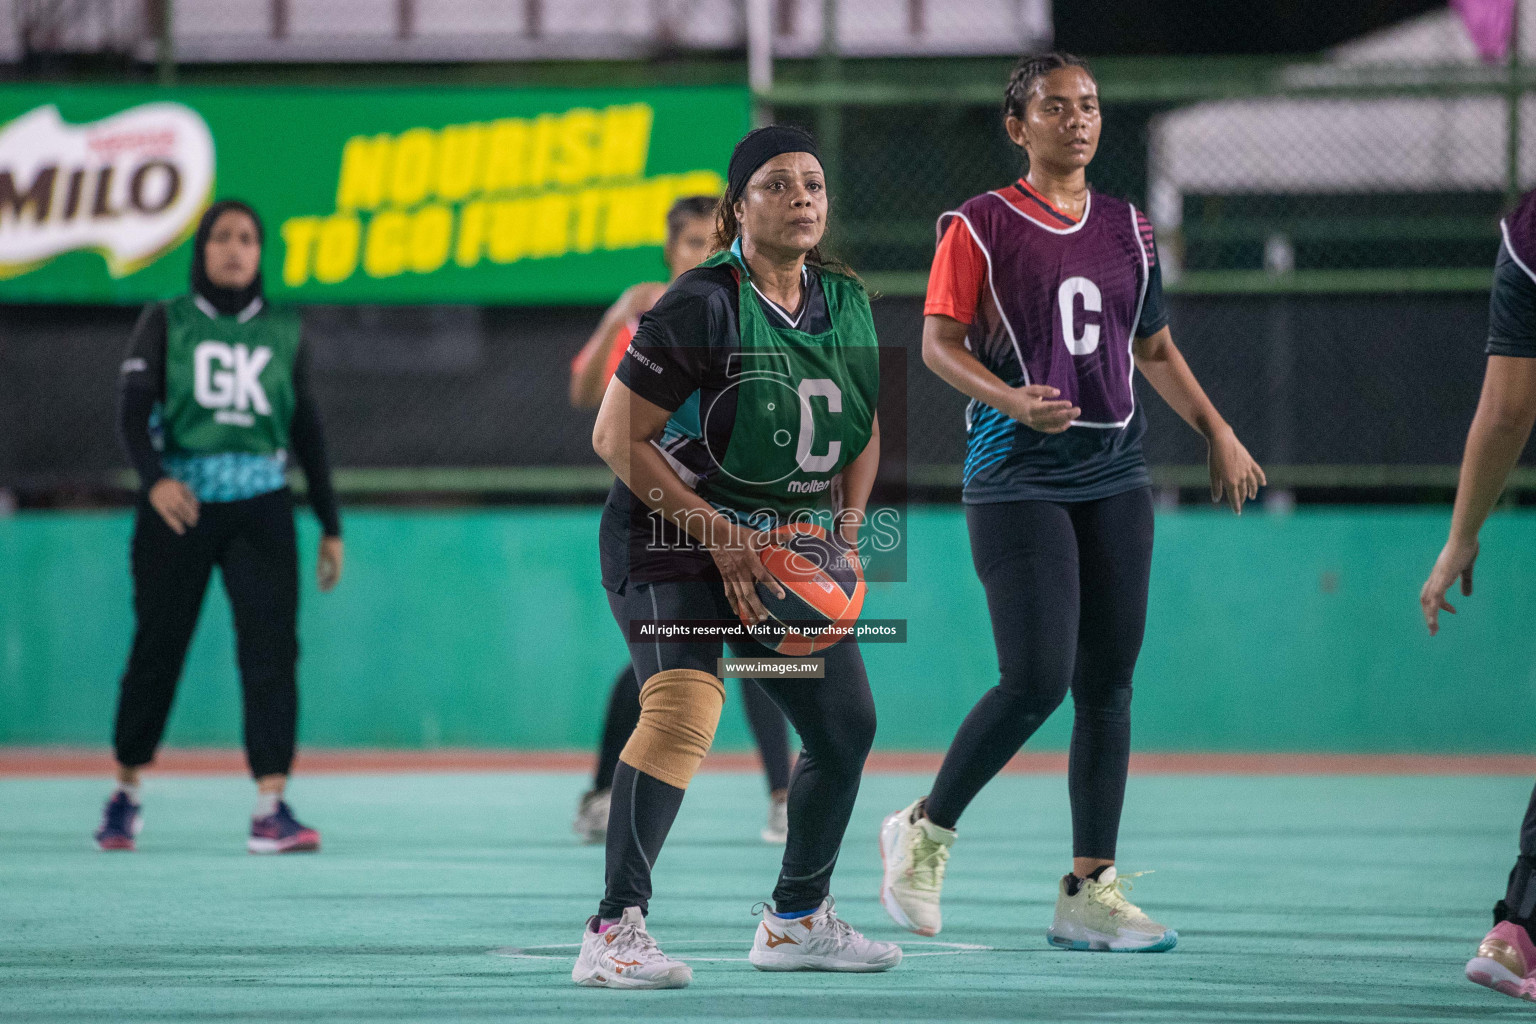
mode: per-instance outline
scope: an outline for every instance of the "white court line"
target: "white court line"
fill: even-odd
[[[995,951],[995,947],[976,944],[936,941],[901,942],[904,957],[950,956],[981,952]],[[564,943],[524,947],[501,947],[487,951],[489,955],[511,959],[561,959],[569,957],[572,951],[579,950],[581,943]],[[749,962],[747,957],[680,956],[672,958],[686,962]],[[689,940],[668,940],[668,948],[689,945],[717,946],[722,944],[716,940],[697,939]],[[908,952],[910,946],[932,946],[945,948],[930,951]]]

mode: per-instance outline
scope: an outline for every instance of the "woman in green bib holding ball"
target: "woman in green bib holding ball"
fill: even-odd
[[[320,418],[308,386],[307,358],[297,313],[268,306],[261,292],[262,223],[251,206],[225,199],[205,212],[194,238],[190,294],[145,308],[131,340],[121,377],[119,430],[141,484],[131,550],[136,630],[119,697],[115,728],[118,782],[95,836],[101,849],[132,850],[141,825],[139,772],[154,759],[212,570],[218,565],[233,610],[244,707],[244,743],[259,792],[247,846],[253,854],[318,850],[320,836],[297,821],[282,797],[294,754],[297,719],[297,552],[292,502],[284,474],[291,451],[306,474],[312,506],[323,527],[317,573],[320,590],[329,592],[339,580],[343,548]]]
[[[604,396],[593,445],[618,477],[603,513],[599,543],[603,582],[639,679],[641,715],[614,774],[607,838],[606,893],[585,931],[573,979],[584,986],[676,989],[692,980],[688,964],[665,956],[645,928],[652,868],[718,722],[725,688],[717,673],[722,639],[652,640],[630,628],[643,620],[762,622],[767,616],[755,586],[785,596],[758,557],[770,529],[837,506],[841,540],[855,545],[878,464],[878,348],[867,295],[858,280],[818,251],[829,215],[825,178],[810,135],[777,125],[752,132],[736,145],[717,219],[714,256],[679,277],[643,319]],[[901,961],[899,946],[867,940],[835,915],[829,886],[875,729],[874,705],[858,645],[848,638],[824,650],[824,679],[758,679],[804,741],[788,791],[788,837],[779,876],[748,956],[762,970],[884,971]],[[773,658],[756,640],[731,640],[733,655]]]

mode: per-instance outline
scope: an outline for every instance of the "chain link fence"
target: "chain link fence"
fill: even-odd
[[[1350,270],[1487,271],[1497,248],[1499,219],[1508,204],[1503,146],[1506,111],[1498,96],[1458,101],[1373,100],[1241,100],[1170,109],[1164,104],[1128,101],[1106,103],[1100,151],[1089,173],[1095,188],[1132,200],[1153,218],[1170,284],[1203,288],[1222,281],[1202,274],[1239,271],[1284,278],[1294,272],[1343,271],[1336,284],[1348,288]],[[837,236],[851,261],[873,273],[921,271],[932,254],[935,215],[1022,173],[1023,157],[1001,131],[1001,84],[994,104],[968,106],[896,105],[843,110]],[[825,118],[811,107],[789,106],[775,109],[775,117],[824,132]],[[1522,136],[1522,165],[1536,169],[1536,139]],[[1523,104],[1522,122],[1536,124],[1536,99]],[[1269,289],[1306,280],[1292,277],[1255,285]],[[1448,274],[1443,281],[1464,288],[1467,274]]]
[[[1107,59],[1096,63],[1103,102],[1104,135],[1089,177],[1097,188],[1137,202],[1155,222],[1169,283],[1197,291],[1484,287],[1497,244],[1499,217],[1536,178],[1536,74],[1536,1],[1524,0],[1520,45],[1507,65],[1482,65],[1458,18],[1448,9],[1422,16],[1308,61]],[[842,246],[855,264],[875,274],[906,274],[886,282],[911,291],[930,254],[935,214],[1019,174],[1024,160],[1003,133],[1000,110],[1008,64],[974,62],[961,77],[940,63],[894,67],[879,81],[829,48],[814,71],[792,68],[762,97],[771,116],[811,127],[835,156]]]
[[[1262,269],[1278,275],[1297,270],[1487,267],[1497,236],[1496,223],[1511,188],[1508,150],[1511,115],[1506,98],[1494,94],[1459,97],[1277,98],[1208,103],[1156,115],[1147,126],[1147,190],[1150,213],[1169,241],[1169,258],[1188,272]],[[1535,141],[1526,133],[1519,142],[1523,166],[1536,156]],[[1517,125],[1536,115],[1536,101],[1527,101],[1513,119]]]
[[[752,6],[760,4],[775,52],[786,59],[813,56],[832,38],[840,52],[854,56],[1007,54],[1038,48],[1051,37],[1051,0],[561,0],[0,0],[0,59],[47,54],[117,53],[150,62],[163,56],[192,63],[313,62],[458,62],[656,58],[687,53],[738,53],[745,48]]]
[[[1529,4],[1521,48],[1508,65],[1482,65],[1452,12],[1437,12],[1306,63],[1096,61],[1103,100],[1103,136],[1088,178],[1095,188],[1136,202],[1155,222],[1175,331],[1201,381],[1280,486],[1352,498],[1375,494],[1442,499],[1451,487],[1482,376],[1487,300],[1501,217],[1536,177],[1536,99],[1524,55],[1536,55],[1536,4]],[[766,96],[773,116],[816,130],[835,157],[835,247],[894,303],[921,295],[934,245],[934,218],[979,192],[1003,185],[1023,170],[1023,157],[1004,135],[1000,108],[1008,68],[999,64],[990,87],[977,79],[955,86],[916,74],[905,84],[864,82],[827,61],[815,74],[782,82]],[[1151,426],[1146,447],[1162,483],[1191,488],[1203,480],[1203,444],[1143,386]],[[913,424],[912,463],[947,481],[953,453],[921,424]],[[1517,492],[1536,483],[1528,469],[1512,482]]]
[[[1104,132],[1089,180],[1099,189],[1129,199],[1154,219],[1170,297],[1174,334],[1212,397],[1281,486],[1355,493],[1388,487],[1443,499],[1456,465],[1479,387],[1489,274],[1510,199],[1536,180],[1536,82],[1522,63],[1485,68],[1477,62],[1449,11],[1389,31],[1380,37],[1302,65],[1243,61],[1096,61],[1104,101]],[[1039,42],[1032,4],[840,0],[831,8],[839,32],[829,37],[823,0],[772,0],[778,80],[758,95],[763,114],[817,133],[834,190],[832,245],[880,292],[875,315],[885,345],[906,349],[911,479],[919,486],[953,491],[962,457],[961,399],[921,366],[921,299],[940,213],[1021,173],[1021,154],[1006,139],[999,107],[1013,53]],[[604,484],[587,442],[589,420],[565,407],[569,357],[594,326],[601,310],[586,308],[316,307],[306,314],[337,461],[358,487],[570,494]],[[121,472],[111,428],[111,384],[132,310],[36,308],[8,316],[0,350],[0,487],[85,488]],[[529,35],[530,16],[546,37],[599,39],[598,28],[653,49],[672,38],[707,49],[704,21],[726,48],[742,48],[746,6],[738,0],[531,1],[496,5],[510,32]],[[339,0],[324,12],[303,0],[176,0],[178,47],[192,48],[193,26],[215,8],[248,10],[251,31],[272,36],[274,11],[286,10],[291,34],[317,44],[343,7],[358,19],[357,36],[387,47],[452,35],[444,27],[476,5],[470,0]],[[1150,392],[1141,395],[1151,421],[1147,449],[1160,480],[1172,487],[1198,485],[1203,446]],[[957,39],[967,18],[1004,40],[935,60],[936,40]],[[849,57],[875,48],[866,19],[885,17],[882,57]],[[66,378],[48,374],[62,351],[79,370]],[[1521,49],[1536,53],[1536,0]],[[680,18],[696,34],[668,36],[657,28]],[[404,14],[411,32],[391,37],[386,29]],[[1536,490],[1536,473],[1521,471],[1515,485]]]

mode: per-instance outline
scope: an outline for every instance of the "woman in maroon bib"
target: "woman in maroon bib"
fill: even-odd
[[[1170,338],[1151,224],[1131,203],[1089,189],[1085,172],[1099,141],[1100,115],[1095,79],[1083,62],[1066,54],[1022,59],[1011,76],[1004,103],[1006,131],[1029,158],[1026,177],[943,214],[925,309],[923,360],[969,399],[963,493],[975,567],[987,593],[1001,673],[999,684],[983,696],[960,727],[929,794],[886,819],[881,836],[885,867],[881,901],[897,923],[925,935],[940,931],[940,889],[958,821],[966,806],[1072,691],[1075,718],[1068,766],[1073,832],[1072,870],[1061,879],[1050,943],[1082,950],[1153,951],[1173,948],[1178,936],[1127,901],[1114,864],[1129,754],[1131,682],[1145,624],[1153,524],[1149,479],[1141,447],[1145,423],[1132,383],[1137,367],[1161,396],[1208,441],[1212,497],[1239,510],[1264,482],[1263,473],[1209,401]]]

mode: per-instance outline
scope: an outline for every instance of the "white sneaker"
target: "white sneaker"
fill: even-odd
[[[765,843],[782,845],[787,842],[788,832],[787,809],[787,798],[781,797],[771,797],[768,810],[767,821],[760,834],[762,839]]]
[[[581,798],[571,828],[583,844],[589,845],[601,843],[605,841],[610,808],[611,789],[587,791]]]
[[[1131,886],[1128,880],[1146,872],[1120,877],[1112,865],[1103,871],[1098,880],[1084,879],[1075,895],[1068,895],[1068,877],[1064,876],[1060,883],[1053,924],[1046,934],[1050,944],[1062,948],[1083,951],[1140,952],[1158,952],[1173,949],[1177,942],[1177,932],[1152,920],[1138,907],[1127,900],[1124,894]]]
[[[833,898],[828,897],[814,913],[791,919],[780,918],[764,905],[764,916],[757,929],[749,960],[758,970],[775,971],[881,972],[896,966],[902,959],[902,949],[894,943],[869,940],[835,915]]]
[[[880,895],[882,905],[897,924],[920,935],[933,936],[941,931],[940,897],[946,865],[956,836],[956,831],[936,826],[925,817],[915,817],[922,800],[886,818],[882,825],[880,837],[883,877]]]
[[[685,988],[692,980],[691,968],[685,963],[667,958],[647,931],[642,913],[638,907],[625,908],[620,921],[601,934],[596,931],[597,918],[589,919],[572,976],[574,982],[582,986],[634,989]]]

